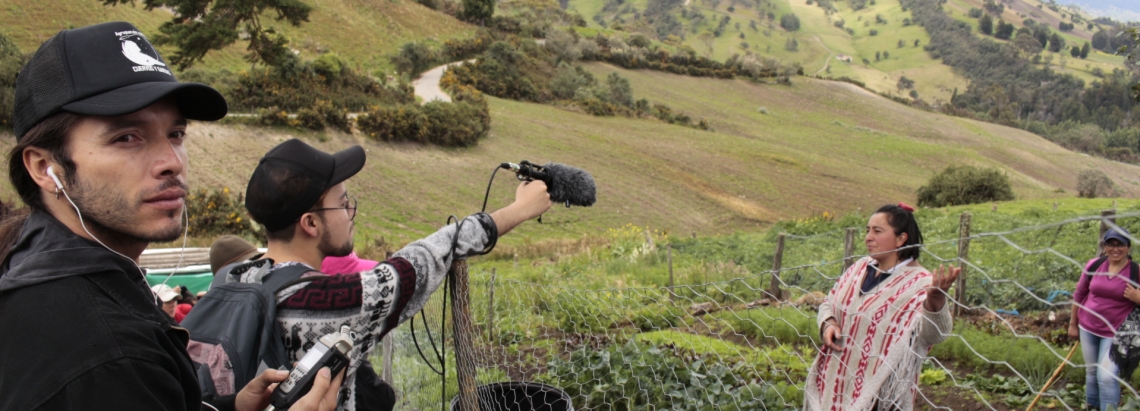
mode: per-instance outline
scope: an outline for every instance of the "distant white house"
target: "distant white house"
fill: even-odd
[[[839,54],[841,55],[836,56],[836,59],[844,62],[851,63],[852,61],[852,57],[843,54]]]

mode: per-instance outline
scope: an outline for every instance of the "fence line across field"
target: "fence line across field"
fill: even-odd
[[[419,334],[419,349],[409,346],[405,326],[396,331],[378,357],[401,399],[397,408],[410,410],[451,409],[451,398],[458,397],[456,410],[508,410],[501,393],[498,403],[473,385],[507,380],[562,382],[575,400],[584,399],[586,404],[574,403],[576,409],[630,409],[653,389],[643,386],[610,400],[605,395],[618,384],[598,379],[580,381],[589,371],[574,371],[575,375],[552,375],[559,369],[573,369],[593,352],[614,349],[623,339],[632,342],[650,334],[679,340],[648,343],[671,348],[686,361],[717,363],[753,379],[696,393],[709,400],[731,390],[740,395],[745,388],[785,387],[764,398],[783,409],[797,409],[802,405],[786,387],[803,383],[803,364],[810,364],[819,348],[815,327],[797,328],[797,324],[814,323],[820,291],[862,256],[854,253],[859,229],[845,228],[807,236],[777,234],[772,269],[721,280],[684,284],[674,284],[672,244],[664,244],[668,272],[667,283],[655,286],[583,288],[516,280],[499,273],[463,268],[451,290],[449,326],[440,322],[444,295],[437,295],[424,311],[438,341],[424,342],[425,334]],[[1018,273],[1027,257],[1056,258],[1083,273],[1084,263],[1054,248],[1065,227],[1100,220],[1099,236],[1087,239],[1100,255],[1099,239],[1120,220],[1140,217],[1140,212],[1120,213],[1109,209],[1098,216],[1087,216],[1001,231],[972,233],[972,217],[968,212],[960,215],[957,237],[928,242],[920,247],[922,255],[940,263],[957,264],[963,272],[947,299],[957,319],[966,314],[984,313],[1007,330],[1010,338],[1042,344],[1056,359],[1070,367],[1084,367],[1066,358],[1067,347],[1057,348],[1037,334],[1020,332],[1003,311],[986,303],[970,304],[968,279],[974,276],[990,289],[1008,286],[1046,308],[1068,307],[1072,302],[1044,298],[1019,280],[992,274],[988,263],[969,259],[971,244],[990,239],[1015,252],[1018,260],[1011,272]],[[838,237],[843,234],[843,258],[784,267],[783,255],[802,241]],[[1011,375],[1035,392],[1042,388],[1038,377],[1002,358],[990,358],[956,330],[942,334],[949,339],[958,339],[974,357]],[[945,373],[951,386],[969,391],[989,409],[999,411],[984,392],[932,355],[927,366]],[[446,386],[439,376],[425,378],[420,351],[438,368],[437,357],[446,361]],[[1045,247],[1018,244],[1015,235],[1053,230]],[[916,405],[937,409],[955,409],[939,404],[915,381]],[[686,400],[704,401],[682,396],[667,401],[673,409],[689,409]],[[1051,391],[1043,398],[1055,400],[1050,407],[1075,408]],[[769,402],[750,402],[733,397],[732,401],[740,410]],[[713,354],[689,355],[685,344],[694,345]],[[432,355],[428,350],[447,344],[447,355]],[[1130,396],[1140,397],[1140,392],[1123,380]],[[644,361],[633,361],[626,368],[639,368]],[[821,278],[823,282],[803,283],[808,278]],[[784,368],[779,361],[793,362]]]

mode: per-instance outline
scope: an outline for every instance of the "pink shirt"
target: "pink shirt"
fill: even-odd
[[[1095,260],[1089,261],[1086,265],[1086,271],[1099,274],[1081,276],[1074,294],[1074,301],[1082,305],[1078,312],[1079,327],[1102,338],[1112,338],[1131,310],[1135,307],[1134,303],[1123,296],[1124,289],[1128,283],[1126,279],[1130,274],[1131,261],[1115,276],[1107,275],[1109,264],[1107,260],[1099,267],[1091,267]]]
[[[367,260],[361,259],[353,252],[348,255],[343,257],[327,257],[322,261],[321,268],[321,272],[326,274],[333,275],[355,273],[371,270],[378,265],[378,261]]]

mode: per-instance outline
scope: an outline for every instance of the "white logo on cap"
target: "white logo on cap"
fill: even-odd
[[[155,71],[170,75],[172,74],[168,69],[164,68],[166,66],[158,57],[152,46],[140,32],[131,30],[133,31],[115,32],[121,42],[121,49],[124,56],[137,65],[132,68],[134,72]]]
[[[138,45],[132,41],[128,40],[124,40],[122,43],[122,52],[126,57],[137,64],[151,66],[165,66],[164,63],[154,58],[143,53]]]

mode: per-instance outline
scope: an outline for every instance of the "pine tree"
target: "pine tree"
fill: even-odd
[[[181,69],[185,69],[200,61],[211,51],[224,49],[239,40],[243,32],[248,35],[249,46],[246,60],[254,64],[261,63],[271,66],[278,66],[294,58],[287,45],[289,40],[270,26],[263,25],[262,17],[274,14],[276,20],[297,27],[308,21],[312,7],[300,0],[142,0],[145,9],[149,11],[158,8],[174,12],[172,19],[162,24],[158,30],[160,34],[152,38],[155,45],[173,45],[177,50],[166,59]],[[135,0],[103,0],[106,5],[134,5]]]
[[[1085,42],[1083,46],[1081,48],[1080,56],[1078,56],[1082,59],[1086,59],[1091,51],[1091,47],[1089,42]]]
[[[1065,42],[1063,38],[1061,38],[1059,34],[1053,33],[1049,40],[1049,48],[1051,52],[1057,53],[1061,51],[1065,46]]]
[[[988,14],[984,14],[979,20],[979,31],[987,35],[993,35],[993,20]]]

